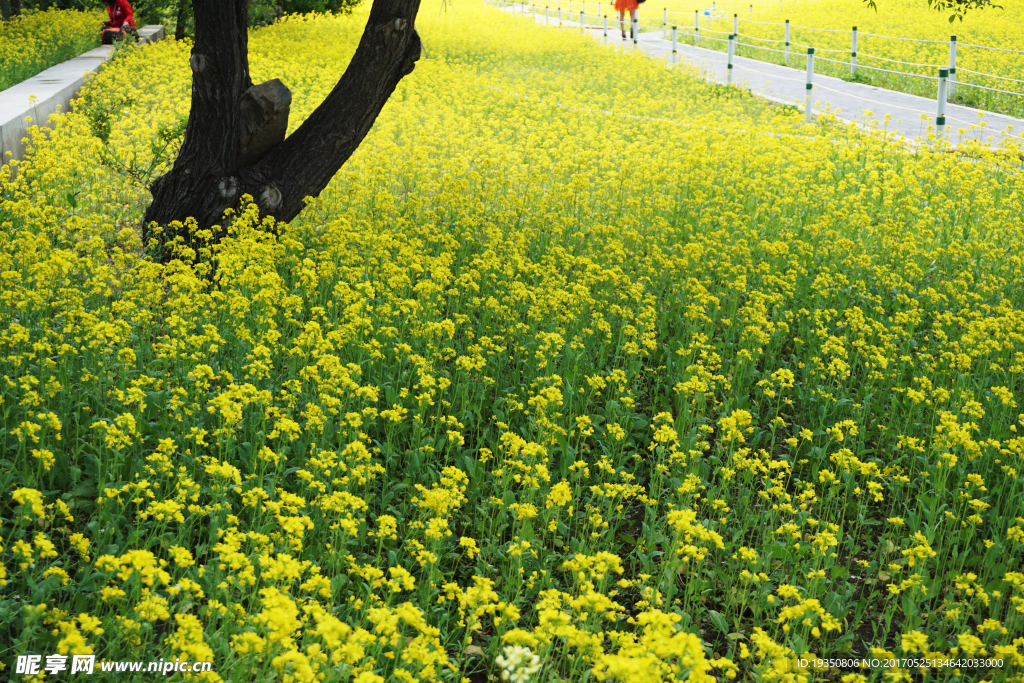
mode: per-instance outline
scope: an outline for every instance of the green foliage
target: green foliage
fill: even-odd
[[[272,23],[285,14],[302,14],[316,12],[350,13],[362,0],[250,0],[249,14],[251,26],[266,25]],[[191,35],[193,31],[192,0],[130,0],[138,25],[165,25],[170,33],[176,33],[179,15],[184,22],[183,35]],[[21,10],[31,10],[52,8],[65,9],[103,9],[103,0],[21,0],[20,4]],[[0,8],[6,18],[14,6],[10,0],[0,0]]]
[[[950,24],[956,20],[962,21],[968,12],[974,10],[981,10],[989,8],[1002,9],[1002,6],[994,3],[990,0],[926,0],[930,8],[940,12],[949,12],[949,18]],[[875,0],[863,0],[868,7],[877,11],[877,6]]]
[[[282,0],[281,4],[286,13],[333,12],[349,12],[352,8],[358,4],[358,0],[354,2],[351,0]]]

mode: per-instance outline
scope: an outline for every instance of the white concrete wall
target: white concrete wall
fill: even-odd
[[[112,46],[100,46],[80,56],[50,68],[25,81],[0,92],[0,165],[8,163],[11,158],[20,160],[24,158],[25,146],[22,141],[27,137],[29,128],[34,125],[48,125],[50,116],[60,110],[65,112],[69,110],[71,101],[83,86],[86,74],[98,71],[113,52]],[[140,29],[140,44],[154,42],[165,37],[164,26],[147,26]],[[37,102],[34,106],[29,101],[34,95]],[[26,121],[26,117],[31,117],[31,121]]]

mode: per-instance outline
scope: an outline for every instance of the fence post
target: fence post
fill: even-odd
[[[735,48],[735,42],[736,36],[733,34],[729,36],[727,64],[727,84],[733,84],[733,59]]]
[[[699,10],[695,10],[695,16],[694,39],[694,44],[696,47],[699,43]]]
[[[581,11],[580,14],[580,25],[581,31],[585,31],[584,19],[585,15],[585,11]]]
[[[734,19],[733,26],[734,30],[733,32],[734,34],[738,34],[738,14],[734,12]]]
[[[714,13],[717,11],[716,8],[716,2],[713,2],[712,5],[712,13]]]
[[[663,8],[663,26],[667,26],[667,8]]]
[[[638,19],[634,19],[632,22],[632,32],[634,48],[635,50],[638,46],[638,34],[639,32]]]
[[[572,0],[569,0],[569,4],[568,11],[570,15],[571,15],[573,11]]]
[[[806,73],[806,104],[805,108],[806,114],[806,123],[812,123],[812,100],[814,64],[814,47],[808,47],[806,60],[807,64]]]
[[[607,15],[604,15],[604,22],[603,20],[604,26],[603,25],[604,32],[604,44],[607,44],[608,40],[608,19]]]
[[[545,8],[545,26],[549,25],[550,13],[550,7],[548,4]]]
[[[753,6],[751,3],[749,13],[752,14],[753,10]]]
[[[945,125],[945,117],[947,93],[948,70],[939,68],[937,102],[937,113],[935,121],[936,127],[936,133],[939,137],[943,137]]]
[[[786,19],[785,22],[785,56],[784,54],[785,63],[788,64],[790,53],[790,20]]]
[[[956,73],[956,56],[957,40],[955,35],[950,36],[949,78],[949,88],[948,92],[950,99],[955,99]]]
[[[856,75],[857,63],[857,28],[855,25],[852,29],[851,50],[851,76]]]
[[[672,26],[671,36],[672,44],[672,63],[675,64],[677,60],[677,26]]]
[[[561,27],[562,25],[562,10],[559,6],[558,11],[558,26]]]

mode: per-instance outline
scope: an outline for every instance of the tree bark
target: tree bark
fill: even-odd
[[[273,112],[266,103],[266,94],[274,90],[271,82],[252,88],[247,61],[247,0],[193,0],[196,38],[191,61],[193,72],[192,106],[183,144],[172,170],[152,183],[153,200],[144,218],[143,243],[156,236],[151,225],[168,226],[171,222],[194,218],[201,229],[219,223],[227,209],[235,207],[243,194],[253,196],[262,214],[287,222],[296,217],[305,206],[305,197],[318,196],[364,138],[401,78],[412,71],[422,49],[414,24],[420,0],[374,0],[366,27],[350,64],[329,96],[290,137],[260,153],[257,161],[240,167],[254,158],[252,151],[243,147],[243,138],[252,137],[254,102],[263,102],[268,126],[280,126],[280,102]],[[189,243],[189,236],[180,231],[177,235],[165,233],[158,242],[179,236]]]
[[[184,39],[186,35],[186,29],[188,16],[189,0],[178,0],[175,30],[175,39],[179,41]]]

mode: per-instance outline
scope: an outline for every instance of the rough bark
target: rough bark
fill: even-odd
[[[286,137],[291,100],[291,93],[280,80],[274,79],[267,82],[250,88],[243,94],[240,109],[241,116],[240,127],[240,146],[236,166],[240,168],[252,165],[264,157],[269,150],[283,141]]]
[[[412,71],[422,47],[413,25],[420,0],[375,0],[361,40],[348,68],[327,98],[292,135],[280,142],[287,122],[287,99],[278,80],[252,87],[247,64],[247,0],[193,0],[196,38],[191,61],[193,72],[192,108],[181,150],[171,171],[151,184],[153,200],[144,218],[143,238],[148,244],[152,223],[164,226],[193,217],[201,228],[219,223],[226,209],[235,207],[243,193],[254,197],[262,213],[288,222],[300,213],[308,196],[318,196],[364,138],[401,78]]]

